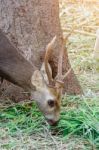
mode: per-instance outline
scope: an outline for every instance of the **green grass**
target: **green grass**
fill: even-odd
[[[68,109],[61,114],[61,118],[62,118],[60,122],[60,128],[64,129],[63,130],[63,133],[64,137],[67,137],[71,135],[71,134],[78,135],[82,137],[87,139],[92,144],[98,147],[99,149],[99,103],[98,98],[94,98],[96,97],[89,99],[91,98],[86,98],[84,97],[79,99],[79,97],[69,97],[69,101],[67,98],[67,105],[71,105],[70,106],[74,104],[75,107],[74,108],[70,107],[67,108],[71,108],[68,110]],[[66,104],[66,101],[65,102]]]
[[[43,118],[43,117],[40,112],[37,108],[35,104],[33,103],[32,102],[30,107],[29,104],[22,104],[24,105],[18,104],[14,106],[10,107],[9,107],[1,111],[0,118],[0,127],[2,128],[6,128],[4,129],[8,131],[6,132],[12,136],[15,135],[20,132],[29,134],[30,133],[34,132],[35,134],[39,129],[39,131],[41,130],[41,126]],[[4,135],[1,132],[0,136]]]
[[[60,142],[62,139],[63,143],[68,139],[72,137],[72,136],[80,138],[87,141],[92,147],[99,148],[99,97],[88,98],[84,97],[74,96],[67,96],[63,98],[63,105],[61,113],[60,121],[57,127],[50,127],[46,122],[44,118],[36,106],[35,103],[25,104],[18,104],[16,105],[2,110],[0,116],[0,138],[2,139],[9,136],[12,138],[18,137],[20,135],[18,134],[29,136],[44,133],[44,129],[47,128],[48,132],[51,132],[52,135],[58,135]],[[14,141],[12,142],[1,145],[1,148],[11,149],[12,146],[13,148],[13,144],[15,145]]]

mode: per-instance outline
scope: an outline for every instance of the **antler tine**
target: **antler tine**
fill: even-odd
[[[62,44],[62,48],[59,55],[58,62],[58,70],[57,77],[55,77],[59,80],[62,80],[62,64],[63,60],[64,48],[64,44]],[[63,39],[62,37],[62,41],[63,43]]]
[[[72,68],[69,69],[68,72],[66,72],[63,76],[62,73],[62,67],[63,69],[62,65],[63,59],[63,55],[66,55],[65,50],[65,46],[64,48],[65,43],[70,35],[71,35],[72,31],[71,31],[64,40],[62,37],[62,48],[59,55],[58,66],[58,73],[56,77],[56,80],[62,84],[63,84],[63,80],[67,77],[70,72],[71,72]]]
[[[50,54],[51,51],[54,44],[56,40],[56,35],[48,45],[47,44],[46,51],[44,60],[45,64],[45,67],[46,73],[48,77],[49,83],[50,84],[52,85],[54,81],[53,82],[52,75],[49,68],[48,61]]]

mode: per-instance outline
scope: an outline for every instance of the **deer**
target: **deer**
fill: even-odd
[[[62,73],[62,63],[64,51],[64,47],[61,48],[58,61],[58,72],[55,78],[53,79],[52,75],[52,71],[51,67],[49,63],[49,55],[51,52],[53,48],[53,46],[57,38],[56,36],[50,41],[46,47],[46,50],[43,65],[42,63],[41,69],[39,69],[33,65],[21,55],[16,47],[11,42],[2,30],[0,30],[0,77],[1,79],[5,79],[16,85],[23,88],[24,90],[29,92],[31,95],[31,99],[33,99],[37,104],[40,110],[43,114],[45,118],[50,125],[56,125],[58,122],[60,117],[60,113],[61,101],[62,93],[64,82],[63,82],[66,77],[67,77],[71,70],[70,68],[63,76]]]

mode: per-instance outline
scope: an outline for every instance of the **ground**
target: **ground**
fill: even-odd
[[[47,123],[42,115],[39,111],[35,104],[27,101],[16,104],[12,103],[10,100],[2,102],[0,105],[0,150],[60,150],[99,150],[99,62],[94,57],[94,53],[95,33],[99,25],[98,19],[99,7],[98,3],[85,3],[85,1],[80,2],[76,0],[72,0],[68,1],[64,0],[60,1],[60,16],[61,24],[63,31],[65,37],[73,28],[74,32],[71,35],[66,45],[71,63],[72,66],[77,76],[82,87],[84,92],[84,96],[76,96],[64,95],[62,100],[61,119],[57,127],[51,128]]]

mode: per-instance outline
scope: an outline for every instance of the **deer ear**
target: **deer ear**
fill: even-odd
[[[31,79],[32,84],[37,88],[35,89],[39,89],[45,86],[45,83],[42,75],[40,71],[38,70],[34,71],[34,72]]]

